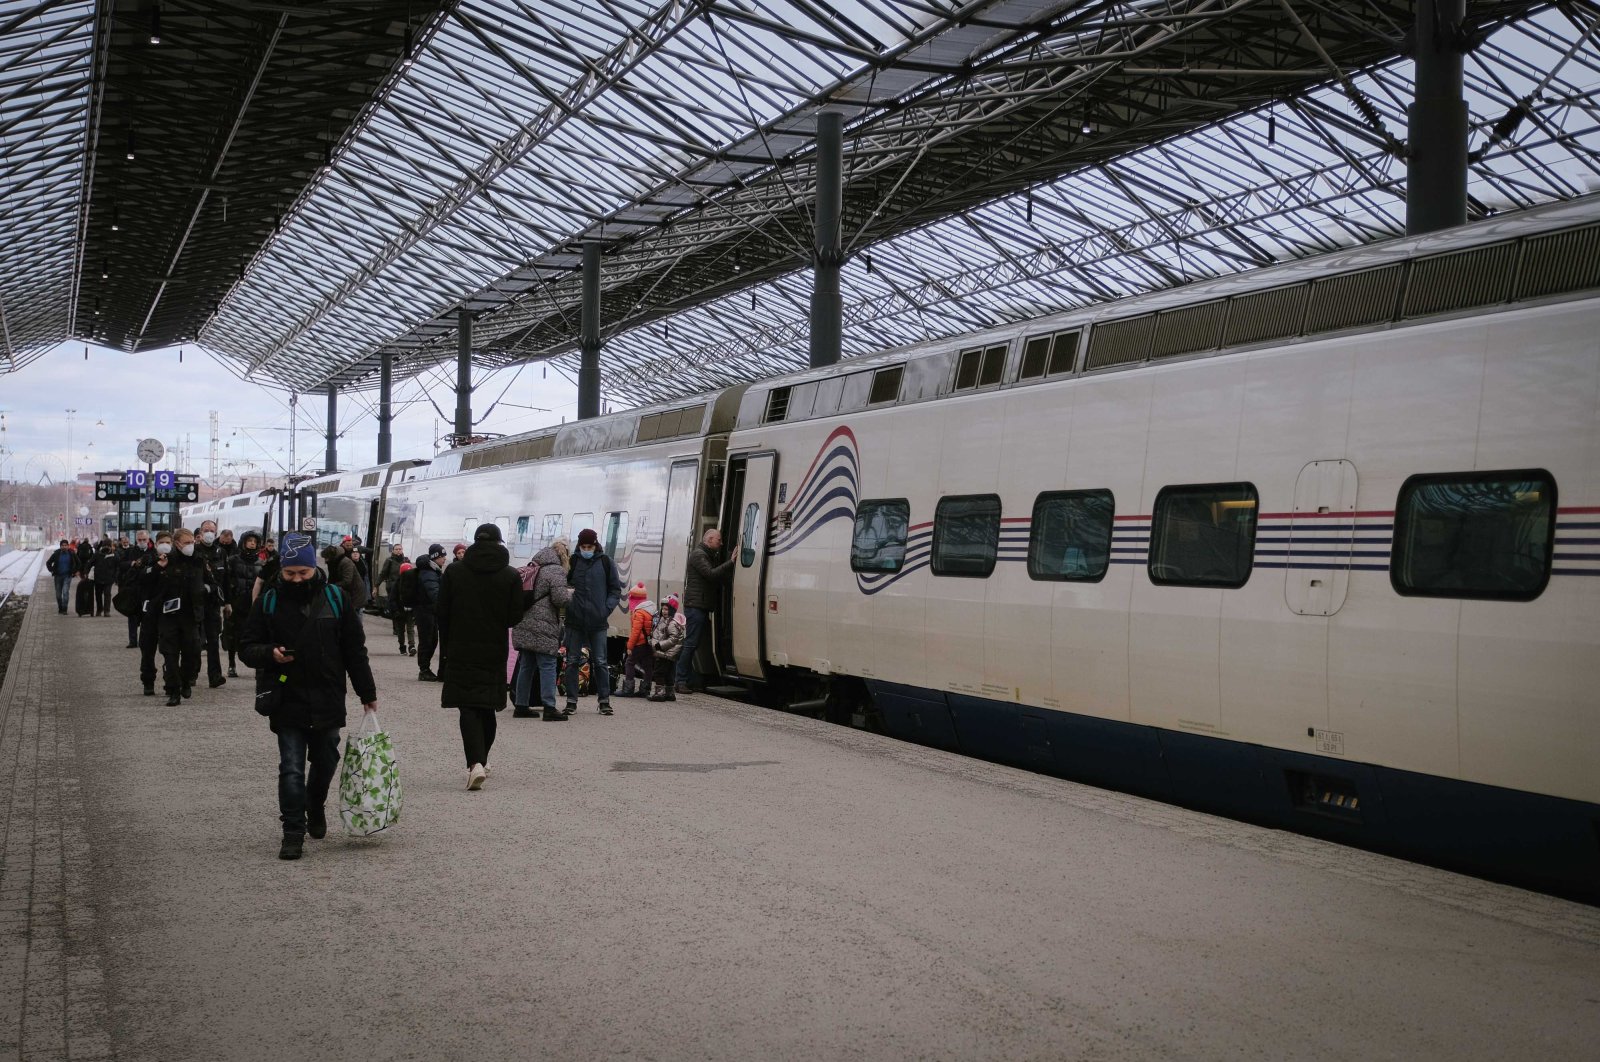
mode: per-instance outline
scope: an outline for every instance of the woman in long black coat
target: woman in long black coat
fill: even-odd
[[[488,522],[478,527],[463,559],[450,564],[444,571],[435,612],[448,664],[442,685],[441,704],[459,710],[464,752],[469,771],[468,790],[479,790],[488,776],[487,761],[496,733],[496,712],[506,707],[506,668],[509,629],[520,621],[527,605],[519,574],[512,568],[497,525]]]

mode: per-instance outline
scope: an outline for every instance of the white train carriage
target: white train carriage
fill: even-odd
[[[499,525],[514,562],[525,562],[557,537],[573,542],[584,527],[595,528],[607,553],[615,560],[624,583],[645,580],[657,596],[681,592],[689,544],[714,523],[721,497],[722,457],[743,390],[743,386],[675,404],[641,409],[467,447],[438,456],[424,468],[413,469],[390,489],[381,517],[385,542],[400,541],[409,556],[418,556],[436,541],[448,550],[458,543],[471,543],[474,528],[488,521]],[[613,618],[612,635],[627,634],[627,618],[619,613]]]
[[[180,512],[182,526],[192,529],[197,528],[205,520],[215,520],[219,530],[231,529],[237,538],[248,532],[264,535],[273,533],[276,527],[276,514],[279,506],[277,489],[267,489],[217,498],[209,501],[181,507]]]
[[[371,553],[394,539],[385,532],[388,497],[395,485],[421,473],[428,465],[427,460],[407,459],[361,469],[331,473],[301,481],[292,494],[287,494],[280,526],[286,529],[298,528],[308,521],[319,549],[339,543],[347,536],[359,539]]]
[[[747,390],[731,440],[725,522],[740,556],[717,646],[727,669],[876,713],[886,731],[904,737],[1600,899],[1600,382],[1600,229],[1592,202],[1273,269],[944,345],[764,382]]]

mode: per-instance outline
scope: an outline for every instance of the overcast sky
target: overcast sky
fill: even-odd
[[[218,475],[237,485],[240,475],[283,474],[290,466],[288,394],[242,381],[223,364],[190,344],[180,365],[178,348],[131,354],[90,345],[87,362],[82,341],[63,345],[18,372],[0,375],[0,403],[5,431],[0,437],[0,479],[61,481],[70,468],[82,473],[134,467],[136,439],[158,437],[170,451],[165,467],[208,475],[209,410],[219,414]],[[478,431],[514,434],[576,417],[576,386],[538,364],[476,376],[473,409]],[[440,370],[396,385],[393,457],[432,457],[437,439],[450,430],[455,406],[452,369],[448,377]],[[376,390],[342,395],[339,404],[339,465],[346,470],[376,463]],[[296,463],[301,473],[322,471],[327,404],[325,396],[315,394],[301,398]],[[187,469],[176,466],[172,453],[187,437],[191,452]]]

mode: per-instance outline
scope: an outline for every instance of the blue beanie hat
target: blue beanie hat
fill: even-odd
[[[285,534],[280,545],[279,556],[281,567],[317,567],[317,552],[315,542],[311,536],[299,533]]]

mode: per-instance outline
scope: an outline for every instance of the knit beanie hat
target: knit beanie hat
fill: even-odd
[[[597,533],[592,529],[586,528],[580,531],[577,541],[580,547],[585,545],[594,546],[598,544],[598,538]]]
[[[642,581],[637,583],[629,590],[628,597],[631,607],[648,597],[648,593],[645,585]]]
[[[284,536],[279,552],[280,563],[282,568],[299,567],[317,567],[317,551],[315,541],[311,536],[298,533],[289,533]]]
[[[498,525],[490,521],[479,525],[474,532],[474,541],[498,543],[502,542],[502,532]]]

